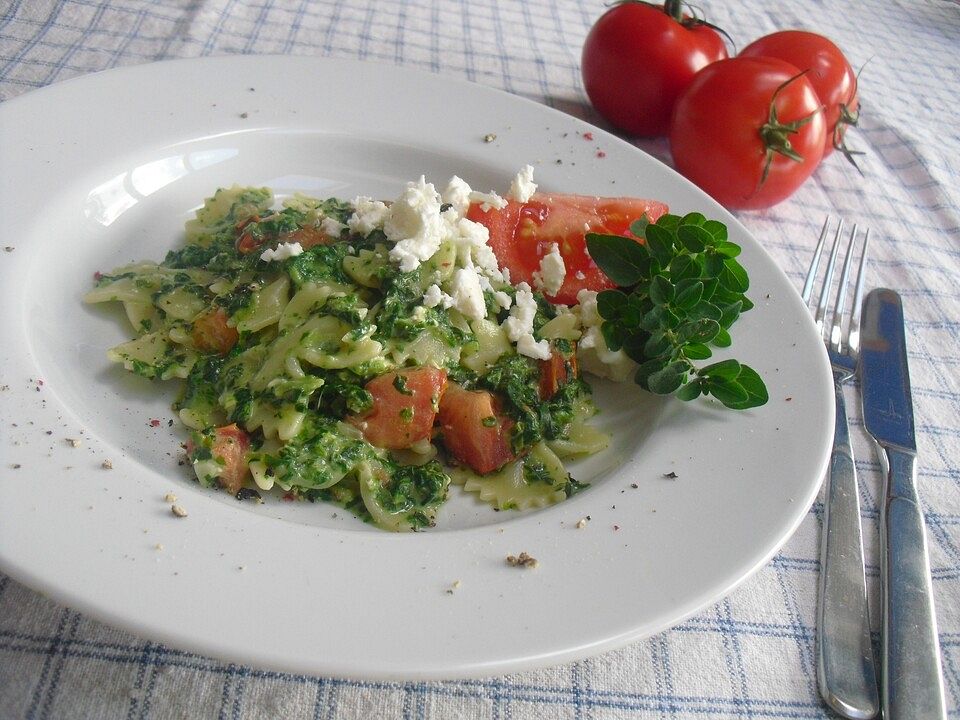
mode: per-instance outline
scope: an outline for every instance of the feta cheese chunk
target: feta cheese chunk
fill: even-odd
[[[458,216],[463,216],[466,212],[470,204],[470,197],[472,190],[469,184],[459,177],[455,175],[449,181],[447,187],[442,194],[442,199],[443,203],[450,204]]]
[[[432,284],[423,295],[423,305],[428,308],[432,308],[439,305],[445,309],[450,308],[454,303],[453,298],[446,293],[444,293],[438,285]]]
[[[441,198],[432,183],[427,183],[422,175],[418,181],[408,183],[405,191],[390,207],[382,228],[388,239],[396,243],[389,253],[390,259],[398,264],[402,272],[411,272],[436,252],[447,235],[445,221],[440,212]]]
[[[494,191],[487,193],[472,190],[469,196],[470,201],[480,203],[480,209],[484,212],[488,212],[491,208],[501,210],[507,206],[507,201]]]
[[[453,307],[469,318],[475,320],[483,319],[486,315],[486,308],[483,293],[477,273],[474,269],[457,268],[454,273],[449,283],[450,295],[453,299]]]
[[[512,300],[510,296],[505,292],[501,291],[494,291],[494,300],[501,308],[506,309],[510,309],[512,304]]]
[[[343,230],[347,229],[347,226],[330,217],[324,217],[320,225],[320,230],[327,235],[335,239],[339,238]]]
[[[465,267],[477,266],[488,278],[501,279],[498,261],[492,249],[489,245],[489,231],[487,227],[479,223],[462,218],[456,222],[454,238],[458,248],[458,256],[460,264]]]
[[[348,220],[347,224],[350,230],[364,236],[369,235],[373,230],[382,229],[390,210],[385,203],[363,196],[359,196],[354,201],[355,212]]]
[[[506,318],[501,326],[511,342],[516,343],[518,353],[537,359],[545,360],[551,358],[551,353],[548,342],[544,340],[537,341],[533,335],[533,324],[537,309],[537,305],[529,285],[522,281],[517,287],[515,302],[510,311],[510,315]]]
[[[531,333],[521,336],[517,344],[517,350],[519,354],[540,360],[549,360],[552,356],[549,344],[546,340],[536,341]]]
[[[276,249],[268,248],[260,255],[260,259],[265,262],[280,261],[302,254],[304,250],[298,241],[293,243],[282,243],[278,245]]]
[[[561,255],[557,243],[552,243],[549,252],[541,258],[539,269],[533,273],[533,280],[538,290],[542,290],[548,295],[556,295],[563,285],[566,275],[565,263]]]
[[[527,164],[518,172],[511,184],[509,195],[510,198],[522,203],[529,201],[537,189],[537,184],[533,182],[533,177],[534,169],[531,165]]]

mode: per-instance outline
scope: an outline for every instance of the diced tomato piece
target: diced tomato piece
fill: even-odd
[[[303,227],[292,232],[283,234],[280,238],[280,242],[292,243],[296,242],[300,243],[301,247],[305,250],[318,245],[326,245],[331,243],[334,239],[318,228],[310,227]]]
[[[331,244],[335,239],[320,229],[312,226],[303,227],[278,235],[265,235],[255,231],[250,225],[260,221],[259,216],[253,216],[237,223],[235,229],[239,233],[236,245],[237,250],[242,254],[248,254],[260,248],[269,243],[271,247],[275,243],[299,243],[304,250],[319,245]]]
[[[540,372],[539,389],[539,395],[542,400],[549,400],[562,387],[579,376],[579,370],[575,345],[569,355],[564,355],[556,347],[551,346],[551,359],[539,361]]]
[[[235,226],[235,231],[239,234],[236,244],[237,250],[242,254],[247,254],[253,251],[263,243],[264,239],[255,237],[248,226],[257,223],[260,219],[258,215],[253,215],[238,222]]]
[[[439,419],[445,447],[456,459],[472,468],[476,473],[485,474],[498,469],[516,457],[512,450],[510,439],[514,421],[500,412],[496,397],[488,391],[469,391],[455,383],[450,383],[440,403]]]
[[[379,376],[368,382],[364,388],[373,395],[373,407],[367,414],[348,416],[347,421],[359,428],[370,443],[381,448],[396,450],[407,448],[419,441],[430,438],[438,407],[447,386],[447,375],[445,370],[429,367],[417,367],[390,372]]]
[[[218,478],[219,484],[232,494],[236,494],[242,487],[245,480],[249,473],[249,468],[246,456],[251,444],[249,436],[235,424],[227,426],[216,428],[212,449],[213,457],[224,461],[223,471]]]
[[[192,335],[193,343],[197,349],[207,352],[215,352],[224,355],[231,350],[239,339],[238,330],[228,325],[228,316],[225,310],[220,307],[201,316],[194,321]]]
[[[502,211],[492,208],[484,212],[478,204],[471,205],[467,217],[486,226],[490,234],[490,244],[501,266],[509,268],[512,282],[524,281],[533,286],[533,273],[539,270],[541,258],[550,252],[551,244],[557,244],[566,268],[566,275],[563,285],[556,295],[548,297],[551,301],[570,305],[576,303],[576,295],[581,289],[600,290],[616,286],[597,266],[587,252],[585,237],[587,233],[611,234],[632,237],[629,231],[630,224],[645,214],[653,222],[669,209],[664,203],[650,200],[629,198],[602,198],[589,196],[537,193],[526,204],[510,200]]]

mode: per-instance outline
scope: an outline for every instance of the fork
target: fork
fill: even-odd
[[[815,322],[827,349],[833,373],[836,408],[834,439],[829,469],[826,477],[817,627],[817,673],[820,692],[825,702],[841,716],[854,719],[873,718],[880,710],[867,600],[859,503],[859,494],[842,386],[855,375],[860,343],[860,315],[864,290],[865,264],[870,231],[865,231],[852,306],[845,326],[846,298],[858,232],[856,224],[850,234],[831,318],[828,323],[827,312],[844,225],[841,218],[837,225],[821,291],[814,312]],[[829,215],[824,223],[802,292],[803,301],[809,305],[831,221]]]

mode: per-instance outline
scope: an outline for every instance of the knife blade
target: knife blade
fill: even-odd
[[[885,479],[881,519],[882,650],[881,669],[881,704],[884,720],[946,718],[945,699],[923,515],[916,486],[917,464],[915,432],[906,347],[902,303],[899,295],[890,289],[876,289],[869,293],[864,303],[860,358],[861,392],[864,422],[868,432],[877,443]]]

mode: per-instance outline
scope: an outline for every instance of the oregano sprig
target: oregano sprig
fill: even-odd
[[[622,350],[640,365],[634,379],[640,386],[656,394],[674,394],[685,402],[709,394],[731,409],[747,409],[765,404],[769,398],[764,382],[752,368],[731,358],[699,367],[693,363],[713,357],[710,346],[727,347],[731,344],[729,329],[740,315],[754,306],[744,293],[750,288],[747,273],[737,259],[741,248],[728,240],[726,225],[693,212],[682,217],[665,213],[653,224],[645,216],[631,224],[631,232],[645,242],[614,235],[587,234],[587,249],[598,266],[620,287],[598,293],[598,312],[604,321],[600,329],[610,350]]]

